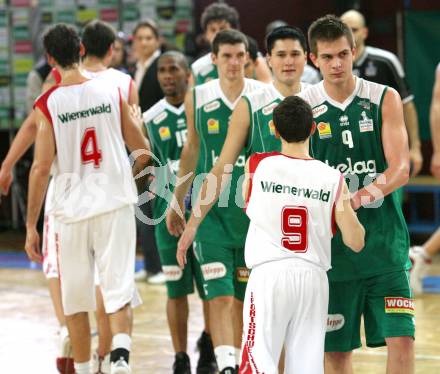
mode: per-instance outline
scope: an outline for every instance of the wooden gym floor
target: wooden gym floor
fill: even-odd
[[[43,274],[38,270],[0,268],[0,353],[1,373],[25,374],[26,373],[57,374],[54,364],[57,353],[57,325]],[[141,281],[138,285],[144,304],[135,310],[133,341],[133,351],[131,357],[132,373],[172,373],[173,352],[165,316],[166,291],[164,286],[151,286]],[[416,299],[416,374],[440,374],[440,294],[426,294]],[[385,373],[386,363],[386,348],[369,349],[361,348],[354,353],[354,373],[359,374],[368,374]],[[189,343],[188,348],[193,368],[195,367],[198,355],[195,351],[195,343],[203,328],[201,305],[196,297],[190,297]],[[437,258],[431,269],[432,274],[440,275],[440,258]]]

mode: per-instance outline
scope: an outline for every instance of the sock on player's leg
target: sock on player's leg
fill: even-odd
[[[75,362],[74,364],[75,372],[77,374],[90,374],[91,372],[91,365],[90,361],[86,362],[80,363]]]
[[[235,348],[235,352],[236,364],[239,366],[241,362],[241,349],[237,348]]]
[[[225,368],[230,367],[235,369],[236,364],[235,351],[235,347],[226,345],[222,345],[214,348],[214,352],[216,357],[219,373],[220,372]]]
[[[110,356],[110,362],[116,362],[122,357],[128,364],[129,360],[129,355],[131,347],[131,337],[127,334],[120,333],[113,336],[112,343],[112,350]]]

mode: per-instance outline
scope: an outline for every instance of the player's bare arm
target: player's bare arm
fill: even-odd
[[[420,171],[422,167],[423,161],[421,150],[421,146],[419,134],[419,125],[416,108],[413,100],[403,104],[404,117],[409,139],[409,155],[411,163],[411,176],[413,177],[417,175]]]
[[[138,89],[136,83],[132,80],[128,99],[128,103],[130,106],[134,105],[138,106],[139,104],[139,98]]]
[[[178,183],[175,188],[174,192],[173,199],[170,203],[170,208],[167,213],[166,221],[168,230],[172,236],[180,236],[184,230],[185,226],[184,207],[184,199],[190,188],[192,182],[195,176],[194,173],[196,168],[199,155],[199,137],[195,128],[193,91],[189,90],[185,98],[185,109],[187,125],[187,140],[182,149],[177,178]]]
[[[269,83],[273,82],[272,81],[272,75],[265,58],[259,55],[256,60],[255,71],[257,81],[258,80],[262,82]]]
[[[440,69],[437,69],[435,82],[433,90],[430,112],[430,123],[431,133],[433,148],[433,155],[431,161],[431,172],[436,179],[440,179]]]
[[[408,138],[404,122],[402,103],[399,95],[396,90],[389,87],[385,94],[382,110],[382,141],[385,158],[388,166],[386,170],[371,183],[355,193],[352,198],[352,205],[354,209],[370,204],[386,196],[407,183],[409,178],[409,159]]]
[[[222,191],[222,186],[226,186],[228,181],[224,171],[228,169],[227,165],[234,165],[246,143],[247,138],[250,125],[250,117],[248,105],[244,98],[240,100],[232,114],[226,138],[219,157],[209,174],[211,177],[207,176],[203,183],[198,197],[193,206],[190,218],[182,235],[179,241],[178,248],[186,251],[194,240],[197,229],[212,207],[217,201]],[[216,185],[213,185],[207,181],[215,181]],[[215,188],[215,191],[208,191],[208,188],[212,189]],[[206,201],[208,195],[212,198]]]
[[[249,159],[247,159],[245,166],[245,176],[243,181],[242,190],[243,201],[245,201],[245,203],[248,199],[249,191],[249,182],[250,178],[249,171]]]
[[[55,157],[56,149],[54,136],[51,124],[47,120],[39,109],[36,109],[36,119],[38,128],[36,137],[34,159],[31,169],[29,179],[29,186],[26,225],[26,238],[25,249],[31,261],[39,262],[43,261],[39,246],[39,237],[36,226],[40,214],[48,184],[51,166]]]
[[[37,131],[34,110],[27,117],[21,126],[15,137],[7,154],[1,166],[0,173],[0,193],[7,195],[12,181],[12,170],[18,161],[30,147],[34,143]]]
[[[359,252],[365,246],[365,229],[359,221],[357,216],[352,207],[350,201],[350,194],[346,183],[344,180],[341,193],[336,204],[335,217],[335,221],[341,232],[344,244],[356,252]]]

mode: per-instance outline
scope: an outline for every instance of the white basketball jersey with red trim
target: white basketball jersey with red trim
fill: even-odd
[[[343,179],[341,173],[318,160],[310,159],[298,159],[283,155],[277,152],[269,153],[256,153],[249,158],[249,170],[251,177],[248,187],[248,200],[246,212],[251,220],[247,236],[245,250],[245,258],[247,266],[251,268],[266,262],[280,260],[293,257],[307,261],[319,266],[327,271],[331,267],[330,262],[331,239],[334,233],[334,206],[339,194]]]
[[[94,79],[80,84],[58,87],[43,95],[37,101],[35,106],[41,110],[52,124],[55,136],[57,155],[56,161],[57,171],[54,177],[54,194],[52,211],[48,214],[53,214],[63,222],[76,222],[132,204],[137,203],[137,193],[128,156],[125,147],[121,127],[121,95],[118,87],[113,84],[108,84],[100,80]]]
[[[83,75],[91,79],[99,79],[108,82],[108,83],[120,88],[121,90],[122,97],[125,101],[129,100],[131,88],[133,83],[131,76],[113,68],[108,69],[96,72],[85,70],[82,71]]]

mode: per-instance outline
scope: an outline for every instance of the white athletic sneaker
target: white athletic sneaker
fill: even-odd
[[[113,374],[128,374],[132,373],[132,372],[129,365],[128,364],[124,359],[120,358],[116,363],[111,363],[111,369],[110,373]]]
[[[145,269],[138,270],[140,271],[135,272],[134,277],[135,281],[145,281],[147,278],[147,273]]]
[[[424,251],[423,247],[419,246],[410,247],[409,254],[410,259],[412,263],[412,267],[410,273],[410,285],[414,293],[414,294],[418,294],[423,293],[423,279],[426,275],[431,261],[424,256]]]
[[[96,351],[94,351],[92,355],[92,361],[93,373],[96,374],[110,374],[110,354],[108,354],[104,357],[100,357]]]
[[[154,285],[158,285],[163,284],[166,282],[166,277],[164,273],[163,272],[159,272],[159,273],[147,277],[147,283]]]

